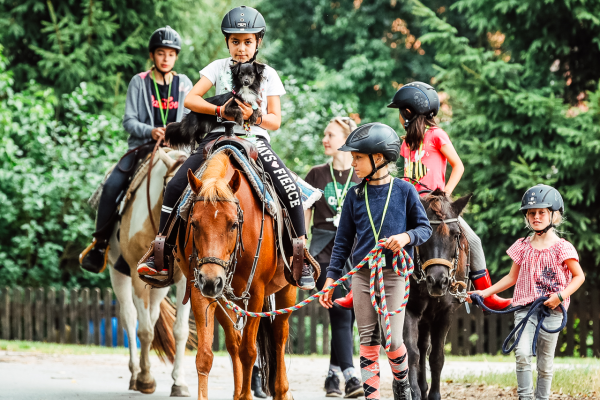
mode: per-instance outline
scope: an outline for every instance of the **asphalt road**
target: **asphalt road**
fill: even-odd
[[[130,375],[128,368],[128,357],[124,355],[54,355],[34,353],[24,353],[0,351],[0,399],[33,399],[64,400],[79,399],[94,400],[144,398],[151,400],[168,399],[173,381],[170,375],[172,366],[161,364],[157,357],[153,357],[152,370],[157,383],[157,391],[150,396],[128,390]],[[325,394],[322,388],[329,361],[326,357],[287,356],[286,360],[290,385],[295,400],[306,400],[325,399]],[[209,398],[216,400],[228,400],[232,398],[233,382],[229,358],[225,356],[216,356],[209,380]],[[443,375],[448,376],[477,371],[514,371],[514,363],[452,362],[447,362]],[[187,356],[185,362],[187,382],[193,399],[197,398],[197,378],[193,356]],[[390,399],[392,375],[384,355],[381,371],[382,381],[382,399]],[[360,365],[355,359],[355,366]]]

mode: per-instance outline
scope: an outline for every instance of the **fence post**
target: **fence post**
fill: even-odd
[[[55,301],[56,296],[55,295],[55,289],[50,287],[47,293],[46,314],[46,329],[47,327],[46,338],[47,342],[52,343],[56,341],[56,337],[54,329],[55,327],[54,313]]]
[[[498,342],[497,344],[498,338],[497,334],[498,324],[498,314],[491,314],[486,317],[488,324],[488,353],[494,355],[498,352]]]
[[[591,290],[591,317],[593,333],[593,345],[592,357],[600,357],[600,294],[598,290]]]
[[[34,319],[35,341],[44,341],[44,308],[45,292],[43,288],[39,288],[36,290],[35,303]]]
[[[11,306],[10,308],[11,289],[5,286],[2,291],[2,308],[0,318],[1,316],[2,332],[2,339],[6,340],[10,340],[10,312]]]
[[[569,356],[574,356],[575,334],[575,319],[581,314],[579,304],[578,298],[573,298],[572,296],[571,301],[570,308],[572,311],[573,318],[568,319],[568,322],[566,328],[566,342],[567,344],[564,355]]]
[[[461,316],[460,310],[460,306],[454,313],[452,317],[452,323],[450,327],[449,337],[451,344],[451,355],[459,355],[459,336],[460,314]]]
[[[23,288],[19,287],[15,287],[13,291],[13,340],[23,340],[22,318],[23,314]]]
[[[94,288],[92,292],[92,303],[91,301],[92,309],[92,313],[94,329],[94,345],[100,345],[100,303],[100,288]]]
[[[105,338],[105,347],[113,347],[112,332],[112,301],[113,297],[111,288],[106,288],[104,291],[104,304]]]
[[[314,301],[308,305],[309,309],[310,317],[310,354],[317,354],[317,332],[318,314],[319,310],[317,306],[318,301]],[[311,291],[310,295],[312,295],[314,291]]]
[[[484,354],[484,339],[485,341],[484,324],[485,322],[483,312],[478,307],[477,310],[472,310],[476,307],[472,307],[471,313],[475,319],[475,324],[477,337],[476,346],[476,354]]]
[[[82,316],[82,328],[83,326],[82,335],[82,344],[86,345],[90,345],[90,331],[89,329],[90,321],[89,304],[90,292],[88,288],[84,288],[82,292],[82,300],[80,305],[81,309],[80,315]]]
[[[115,309],[115,311],[117,319],[117,346],[122,347],[124,346],[124,334],[121,316],[120,303],[118,299],[119,298],[116,298]]]
[[[25,296],[23,304],[24,334],[24,339],[28,341],[33,341],[32,313],[32,309],[34,304],[33,298],[34,298],[33,292],[33,288],[28,287],[25,292]]]
[[[78,306],[78,289],[71,289],[70,293],[69,310],[69,314],[70,334],[69,343],[74,344],[79,344],[78,335],[78,325],[77,320],[78,312],[77,314]]]
[[[58,317],[59,325],[59,337],[57,342],[62,344],[66,343],[66,331],[67,311],[67,307],[66,303],[67,297],[67,288],[62,288],[59,293]]]

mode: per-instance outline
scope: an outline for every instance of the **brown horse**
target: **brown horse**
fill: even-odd
[[[458,218],[469,201],[471,195],[464,196],[453,202],[443,191],[437,190],[421,199],[434,230],[430,239],[416,249],[414,255],[415,271],[411,277],[411,291],[407,305],[403,332],[409,360],[409,377],[413,400],[440,400],[440,378],[445,359],[444,348],[446,337],[452,322],[453,313],[462,305],[457,298],[467,288],[464,282],[468,271],[468,243],[459,223]],[[428,357],[431,374],[431,387],[426,381]]]
[[[294,305],[296,297],[296,289],[287,282],[284,276],[284,264],[277,251],[273,217],[263,213],[262,204],[243,173],[233,166],[229,157],[225,152],[219,152],[209,159],[201,179],[196,178],[192,172],[188,170],[188,179],[196,200],[191,210],[187,228],[179,230],[178,243],[186,243],[179,247],[177,257],[180,267],[188,279],[192,281],[196,269],[196,283],[191,289],[191,302],[198,332],[198,350],[196,361],[199,382],[198,399],[208,399],[208,376],[212,366],[213,356],[212,350],[214,317],[218,320],[226,333],[226,347],[232,359],[234,375],[234,399],[252,400],[251,383],[252,368],[257,356],[257,335],[260,324],[259,351],[263,364],[263,379],[267,384],[265,389],[277,400],[291,399],[284,361],[285,346],[289,330],[289,314],[278,316],[272,321],[268,318],[248,318],[242,334],[234,328],[235,314],[223,307],[221,297],[227,284],[227,272],[236,268],[230,283],[235,296],[240,297],[246,288],[255,255],[259,257],[249,292],[247,310],[257,312],[262,310],[267,296],[274,294],[277,309]],[[264,235],[258,254],[259,240],[262,230]],[[244,307],[243,302],[237,301],[238,306]]]

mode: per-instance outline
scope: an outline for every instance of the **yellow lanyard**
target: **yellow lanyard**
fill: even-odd
[[[392,190],[393,184],[393,177],[392,177],[389,184],[389,188],[386,201],[384,208],[380,226],[378,231],[376,230],[371,213],[369,205],[368,194],[368,184],[366,184],[365,189],[365,197],[367,210],[369,219],[374,235],[376,244],[378,243],[379,237],[384,221],[387,211]]]

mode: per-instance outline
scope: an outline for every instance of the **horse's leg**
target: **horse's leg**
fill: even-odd
[[[256,341],[260,320],[260,318],[251,318],[249,317],[243,332],[241,349],[239,353],[242,366],[243,375],[242,388],[240,399],[245,400],[253,400],[253,395],[251,389],[251,381],[252,371],[257,355]],[[257,290],[252,296],[249,301],[248,308],[250,310],[262,310],[263,302],[264,302],[263,293],[261,290]]]
[[[136,332],[137,313],[134,304],[132,296],[132,281],[131,277],[126,276],[110,267],[109,269],[112,287],[119,303],[120,307],[120,316],[128,336],[128,344],[130,356],[129,367],[131,374],[129,390],[137,390],[136,385],[136,380],[140,370],[139,360],[137,351]]]
[[[225,331],[225,342],[227,350],[230,355],[232,363],[234,378],[234,399],[238,399],[241,394],[243,372],[239,354],[239,349],[241,344],[242,336],[241,332],[235,329],[232,321],[235,321],[237,317],[233,311],[227,309],[224,310],[217,306],[215,310],[215,315],[219,323]]]
[[[420,356],[418,343],[419,329],[419,318],[407,308],[406,311],[403,332],[404,341],[407,351],[409,366],[409,371],[408,375],[412,394],[412,400],[421,400],[421,390],[419,386]]]
[[[427,359],[430,343],[430,332],[431,328],[430,324],[421,321],[419,325],[419,330],[418,345],[420,357],[419,364],[418,382],[420,389],[422,399],[427,398],[427,393],[429,388],[427,381]]]
[[[436,322],[436,329],[431,330],[431,352],[429,357],[429,361],[431,373],[431,388],[429,393],[428,400],[437,400],[441,399],[440,388],[440,377],[445,360],[444,349],[445,340],[451,324],[451,312],[444,312]]]
[[[139,323],[138,330],[138,336],[140,340],[140,366],[141,370],[136,381],[136,386],[139,391],[146,394],[154,393],[156,386],[156,382],[151,373],[150,350],[152,342],[154,338],[154,326],[160,314],[160,303],[167,293],[169,288],[154,289],[144,288],[140,291],[140,286],[145,285],[141,280],[136,279],[133,286],[137,286],[133,297],[138,313],[138,319]]]
[[[177,289],[176,292],[177,301],[176,308],[177,308],[176,319],[173,330],[176,347],[175,361],[173,368],[172,377],[174,381],[171,391],[171,397],[190,397],[190,393],[185,379],[184,360],[186,346],[189,335],[189,325],[190,303],[183,305],[183,300],[186,290],[186,278],[181,273],[181,277],[176,284]]]
[[[214,316],[216,304],[212,299],[208,299],[201,295],[199,290],[193,287],[191,295],[192,311],[194,314],[198,339],[198,346],[196,358],[196,366],[198,377],[198,400],[208,400],[208,378],[213,362],[213,357],[212,347],[214,332]]]
[[[289,319],[292,314],[288,314],[278,315],[274,320],[272,324],[272,330],[274,337],[277,362],[276,369],[275,392],[273,395],[273,400],[287,400],[293,398],[289,388],[289,383],[287,377],[285,362],[285,347],[289,332]],[[276,309],[291,307],[296,303],[296,287],[290,285],[275,294]]]

